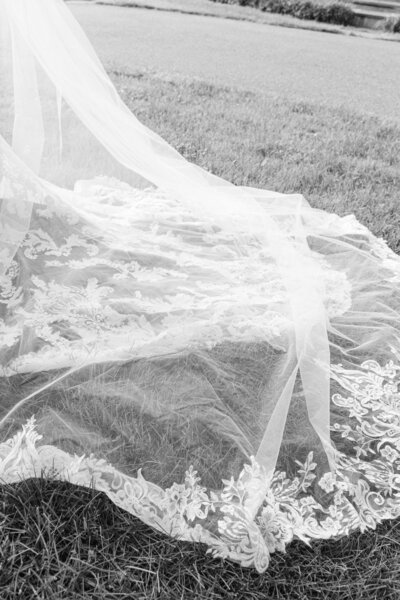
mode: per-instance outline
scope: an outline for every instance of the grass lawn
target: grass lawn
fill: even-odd
[[[262,576],[233,564],[212,559],[203,548],[165,538],[115,507],[102,494],[55,482],[29,481],[0,489],[0,562],[0,599],[5,600],[17,599],[59,600],[150,600],[222,600],[226,599],[273,600],[397,600],[400,596],[400,522],[382,524],[376,531],[359,534],[334,542],[318,542],[309,547],[297,542],[290,546],[286,555],[273,555],[269,570]],[[394,124],[352,113],[217,87],[195,81],[138,73],[132,75],[112,74],[124,99],[139,118],[163,136],[192,161],[237,184],[304,194],[313,206],[343,214],[353,213],[376,234],[385,237],[394,250],[400,251],[398,197],[400,186],[400,129]]]

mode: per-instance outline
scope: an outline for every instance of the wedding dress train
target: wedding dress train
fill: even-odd
[[[302,196],[236,187],[192,165],[136,119],[124,105],[90,45],[62,0],[0,0],[0,12],[7,29],[1,46],[3,59],[0,152],[0,371],[0,477],[4,483],[41,475],[103,490],[112,501],[160,531],[181,539],[206,543],[213,553],[265,571],[271,551],[282,550],[293,539],[334,538],[400,515],[400,342],[399,337],[400,259],[352,216],[341,217],[311,208]]]

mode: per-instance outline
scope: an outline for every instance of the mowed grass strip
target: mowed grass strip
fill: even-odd
[[[316,542],[310,547],[295,541],[285,555],[273,554],[268,573],[261,575],[228,562],[213,559],[203,546],[178,542],[158,534],[113,505],[103,494],[75,487],[65,483],[33,480],[0,488],[0,598],[6,600],[22,599],[57,600],[118,600],[122,599],[247,600],[397,600],[400,596],[400,522],[385,522],[378,529],[332,542]],[[222,88],[217,88],[203,83],[140,72],[112,75],[124,99],[139,118],[163,136],[192,161],[237,184],[304,194],[312,206],[344,214],[353,213],[377,234],[386,238],[394,250],[399,249],[399,226],[398,195],[400,179],[400,130],[395,124],[353,113]]]

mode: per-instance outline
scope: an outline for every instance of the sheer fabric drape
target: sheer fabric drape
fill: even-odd
[[[104,490],[114,502],[169,535],[206,543],[214,553],[265,570],[270,552],[284,547],[293,538],[333,537],[396,515],[399,509],[397,485],[398,433],[397,386],[399,263],[397,256],[352,217],[340,218],[311,208],[302,196],[234,186],[188,162],[163,140],[139,122],[122,101],[86,37],[62,0],[0,0],[3,30],[0,159],[0,382],[2,480],[9,481],[44,474]]]

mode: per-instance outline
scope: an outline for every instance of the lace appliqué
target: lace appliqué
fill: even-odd
[[[136,190],[105,178],[98,178],[92,182],[84,182],[76,189],[85,194],[85,209],[93,223],[67,205],[57,206],[49,200],[45,206],[34,206],[31,226],[22,244],[23,260],[29,261],[35,274],[23,290],[18,286],[17,259],[0,282],[0,302],[6,305],[5,318],[0,319],[1,336],[0,349],[19,345],[28,326],[30,333],[29,339],[36,339],[34,350],[24,342],[25,351],[2,368],[2,374],[47,369],[75,365],[89,360],[125,359],[153,353],[170,353],[184,348],[211,347],[224,341],[248,342],[267,341],[277,349],[284,349],[291,324],[287,303],[287,294],[276,266],[262,246],[252,239],[244,240],[240,250],[235,236],[185,212],[177,200],[157,190]],[[344,275],[327,267],[323,270],[325,281],[325,302],[329,316],[343,314],[351,304],[349,287]],[[97,221],[108,222],[98,229],[92,224]],[[114,223],[118,236],[113,235]]]
[[[158,530],[182,540],[205,543],[215,556],[234,560],[244,566],[253,566],[262,573],[267,568],[271,551],[284,551],[287,544],[295,538],[306,541],[339,537],[357,529],[374,528],[379,521],[400,516],[400,420],[398,408],[399,397],[397,381],[400,367],[392,361],[383,366],[369,359],[356,370],[345,369],[340,365],[332,365],[332,378],[341,385],[342,392],[333,395],[332,403],[348,413],[343,420],[332,425],[333,434],[351,446],[345,453],[337,452],[337,470],[317,476],[318,466],[311,451],[304,463],[297,461],[297,474],[289,477],[285,472],[277,470],[270,481],[254,458],[245,466],[237,479],[223,480],[221,491],[213,492],[203,487],[197,473],[190,466],[182,483],[175,483],[165,490],[144,478],[140,470],[135,478],[125,475],[106,462],[93,456],[73,456],[51,445],[40,445],[41,436],[37,434],[33,417],[14,437],[0,444],[0,478],[7,483],[43,474],[64,479],[78,485],[92,486],[105,493],[113,502]]]

